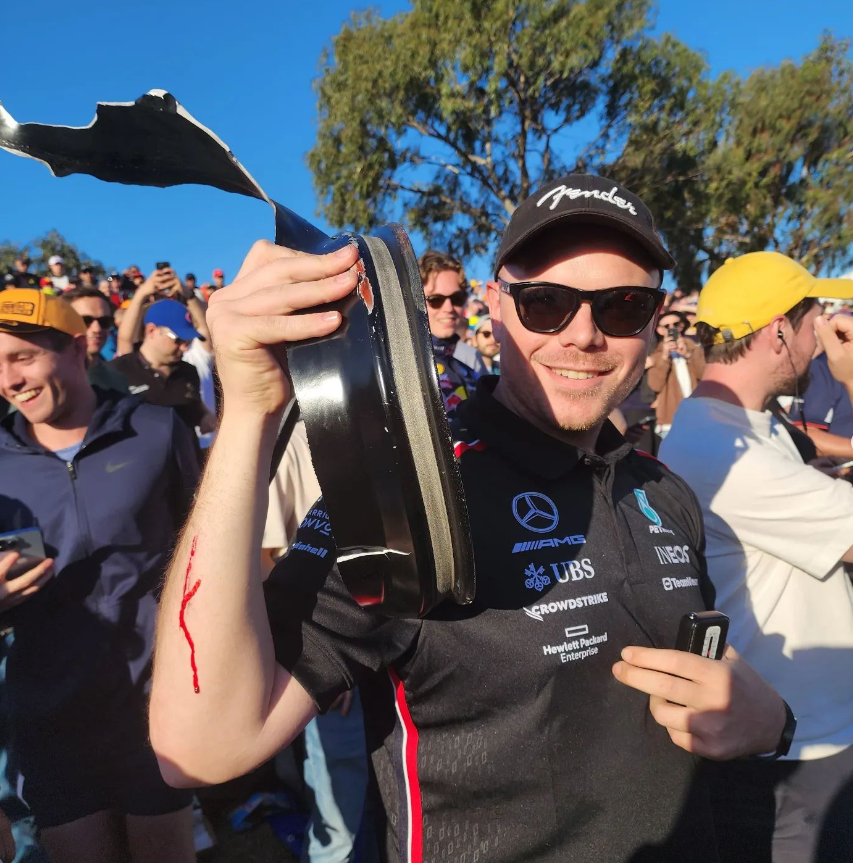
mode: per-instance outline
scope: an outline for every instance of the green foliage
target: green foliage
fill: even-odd
[[[66,273],[77,274],[82,266],[90,266],[97,277],[104,277],[105,269],[101,262],[93,259],[63,237],[55,228],[43,236],[22,245],[17,245],[7,241],[0,243],[0,274],[12,271],[14,260],[24,252],[28,253],[32,261],[30,270],[40,275],[49,275],[47,261],[53,254],[64,257]]]
[[[308,160],[324,199],[324,214],[331,222],[366,229],[384,220],[397,200],[404,206],[409,226],[462,254],[486,251],[515,208],[539,182],[575,167],[561,139],[567,129],[590,113],[606,85],[607,69],[618,46],[632,42],[646,22],[648,0],[449,0],[417,0],[412,11],[384,21],[370,12],[355,16],[333,40],[333,60],[326,56],[319,88],[320,123],[318,141]]]
[[[777,68],[758,70],[733,88],[730,116],[720,145],[706,163],[710,193],[709,232],[705,248],[713,268],[731,255],[770,248],[789,254],[811,269],[844,267],[849,263],[853,232],[853,66],[848,57],[850,43],[824,36],[819,47],[798,65],[787,60]]]
[[[842,266],[850,260],[853,224],[848,202],[853,200],[853,73],[848,44],[828,36],[804,61],[756,71],[744,81],[728,72],[712,80],[704,57],[668,34],[649,38],[649,0],[413,0],[412,10],[385,20],[370,11],[354,15],[335,37],[317,83],[319,118],[318,140],[308,157],[327,221],[364,230],[398,217],[433,244],[464,256],[492,251],[514,208],[540,184],[572,170],[591,170],[623,182],[646,199],[677,262],[676,278],[684,285],[695,285],[729,255],[761,248],[779,248],[814,268]]]

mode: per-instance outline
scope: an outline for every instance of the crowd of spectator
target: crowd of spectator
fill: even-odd
[[[62,256],[53,255],[40,276],[27,256],[17,258],[0,295],[0,414],[0,537],[38,525],[44,542],[43,559],[14,579],[15,552],[0,558],[0,609],[6,664],[0,720],[6,757],[0,782],[3,809],[12,817],[20,860],[83,863],[99,848],[102,860],[190,862],[211,840],[197,799],[163,781],[148,738],[146,703],[150,685],[155,612],[164,571],[187,514],[223,408],[206,308],[217,291],[227,290],[224,270],[214,268],[209,284],[160,262],[146,274],[135,265],[101,279],[88,267],[69,274]],[[663,458],[695,490],[708,526],[708,567],[740,652],[796,708],[805,737],[789,765],[831,759],[832,769],[770,777],[763,763],[720,774],[733,836],[743,827],[736,816],[750,805],[748,790],[806,789],[822,815],[851,796],[849,660],[853,639],[845,613],[852,592],[844,566],[853,560],[853,489],[843,481],[853,463],[853,359],[844,355],[853,324],[846,299],[823,307],[810,292],[798,317],[783,301],[767,321],[755,316],[754,344],[742,351],[744,335],[721,345],[716,338],[728,322],[709,328],[698,286],[669,292],[659,313],[642,378],[611,417],[630,442]],[[369,774],[362,707],[356,689],[305,728],[301,793],[309,814],[303,860],[352,861],[357,843],[364,863],[380,859],[366,829]],[[473,289],[459,260],[430,249],[419,260],[439,384],[448,412],[470,398],[482,378],[501,374],[500,326],[493,325],[487,290]],[[285,556],[297,528],[320,496],[304,429],[299,422],[271,485],[260,558],[266,574]],[[800,832],[797,854],[814,854],[815,832],[790,805],[784,812]],[[806,663],[770,640],[819,654],[820,632],[834,633],[825,652]],[[719,305],[747,285],[727,268]],[[762,260],[755,268],[772,293],[778,262]],[[791,497],[787,512],[767,526],[767,513]],[[11,860],[7,836],[0,830],[0,858]],[[825,584],[832,582],[834,611],[826,607]],[[797,615],[804,602],[812,616],[805,624]],[[757,585],[773,594],[750,598]]]

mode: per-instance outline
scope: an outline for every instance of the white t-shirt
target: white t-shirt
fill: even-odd
[[[853,584],[839,561],[853,543],[853,486],[827,476],[803,462],[786,428],[768,413],[749,410],[714,399],[690,398],[681,403],[660,452],[661,460],[686,480],[698,497],[706,524],[708,573],[717,591],[716,607],[731,618],[729,642],[787,700],[799,721],[789,759],[809,760],[833,755],[853,743]]]
[[[261,548],[272,549],[272,558],[277,559],[287,551],[290,542],[300,524],[321,494],[320,488],[314,472],[304,422],[300,420],[296,423],[290,440],[269,489],[269,504]],[[324,516],[324,523],[329,520]]]
[[[202,400],[212,414],[216,415],[216,404],[213,371],[213,354],[197,339],[193,339],[189,347],[184,353],[182,359],[195,367],[198,372],[200,381],[200,392]],[[206,449],[211,446],[216,432],[201,433],[197,431],[198,438],[201,449]]]

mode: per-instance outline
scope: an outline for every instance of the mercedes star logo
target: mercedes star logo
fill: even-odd
[[[549,533],[555,529],[559,521],[559,514],[556,506],[552,500],[543,494],[535,492],[527,492],[514,497],[512,504],[513,514],[518,523],[530,531],[538,533]]]

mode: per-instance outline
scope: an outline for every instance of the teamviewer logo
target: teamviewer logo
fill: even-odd
[[[668,577],[664,577],[662,580],[663,586],[666,591],[672,591],[673,587],[672,579]]]

